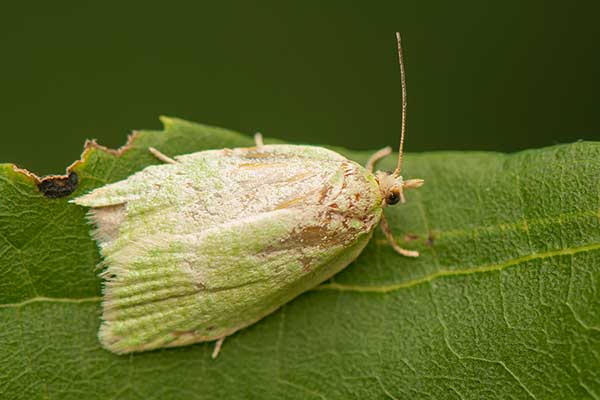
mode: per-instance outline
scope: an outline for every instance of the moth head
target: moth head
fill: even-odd
[[[377,171],[376,177],[382,197],[384,205],[394,205],[400,202],[405,203],[404,190],[409,189],[417,188],[423,185],[424,181],[423,179],[416,179],[404,180],[402,176],[398,175],[398,176],[393,172],[389,172]]]

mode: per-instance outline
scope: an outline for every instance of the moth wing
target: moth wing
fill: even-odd
[[[255,159],[256,161],[277,159],[282,160],[288,160],[292,157],[299,158],[306,160],[316,160],[325,161],[344,162],[348,160],[345,157],[334,151],[318,146],[278,144],[276,145],[264,145],[260,147],[241,148],[217,150],[209,150],[175,156],[175,160],[184,163],[193,163],[198,159],[202,159],[208,154],[221,157],[234,156],[241,157],[247,159]]]
[[[166,164],[162,165],[156,165],[147,167],[123,180],[97,188],[92,191],[73,200],[73,202],[79,205],[89,207],[103,207],[119,205],[131,201],[137,200],[157,191],[160,186],[160,182],[164,182],[166,179],[178,181],[183,175],[181,172],[182,166],[178,164]]]
[[[91,207],[89,217],[97,228],[92,234],[102,247],[108,245],[118,236],[122,223],[128,224],[130,240],[165,231],[176,231],[182,233],[198,232],[227,222],[289,205],[295,202],[304,202],[311,197],[315,198],[324,186],[332,187],[332,191],[339,191],[342,183],[341,167],[347,160],[339,154],[323,148],[307,146],[274,145],[256,149],[250,148],[236,149],[208,150],[175,157],[178,163],[150,166],[121,181],[100,187],[74,200],[76,204]]]
[[[288,163],[291,157],[310,163],[312,168],[317,167],[325,168],[328,164],[336,169],[340,163],[347,161],[344,157],[333,151],[324,148],[313,146],[281,145],[268,145],[260,150],[250,148],[217,150],[210,150],[176,156],[177,164],[166,164],[149,166],[123,180],[100,187],[87,194],[73,200],[76,204],[88,207],[103,207],[117,205],[149,196],[153,197],[157,200],[163,199],[164,204],[172,203],[173,192],[180,191],[190,188],[192,192],[199,192],[212,187],[225,177],[228,181],[236,176],[236,171],[230,170],[240,168],[257,172],[256,168],[267,172],[269,166],[280,169]],[[296,172],[293,168],[286,168],[292,174]],[[257,161],[253,163],[248,161]]]
[[[94,234],[100,245],[105,271],[103,322],[99,335],[103,346],[118,354],[216,339],[230,334],[260,319],[300,293],[313,287],[349,264],[364,247],[381,214],[379,188],[360,166],[329,150],[307,146],[272,145],[259,148],[211,150],[175,157],[180,163],[148,167],[124,180],[97,189],[75,200],[78,204],[92,207],[90,215],[97,228]]]
[[[329,242],[326,247],[316,242],[303,245],[299,241],[306,232],[313,232],[315,224],[307,223],[307,214],[300,209],[291,208],[264,213],[197,233],[180,234],[176,233],[157,234],[122,246],[109,246],[104,253],[107,263],[103,310],[103,323],[99,334],[102,344],[111,351],[118,353],[147,350],[168,346],[175,346],[219,338],[250,324],[263,317],[300,292],[315,284],[313,270],[334,259],[348,246],[341,237],[337,243]],[[356,255],[350,255],[343,262],[345,267]],[[368,232],[364,232],[362,242],[366,243]]]

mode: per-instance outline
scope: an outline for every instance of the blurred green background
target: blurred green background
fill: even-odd
[[[157,116],[164,114],[252,133],[259,130],[265,135],[299,142],[341,145],[356,149],[372,149],[397,143],[400,123],[400,89],[394,31],[403,32],[409,99],[407,151],[462,149],[509,151],[583,139],[600,140],[600,118],[597,99],[600,92],[599,2],[485,1],[441,2],[407,1],[388,2],[306,1],[298,2],[186,1],[152,2],[81,1],[73,2],[14,2],[3,5],[0,26],[0,117],[2,121],[0,161],[16,163],[39,174],[59,173],[79,155],[85,138],[97,138],[100,143],[114,148],[123,144],[130,129],[161,128]]]

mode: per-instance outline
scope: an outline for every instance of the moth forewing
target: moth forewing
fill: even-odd
[[[214,355],[218,354],[223,338],[261,319],[298,295],[329,278],[352,262],[366,245],[380,221],[387,237],[395,250],[406,256],[419,255],[397,245],[383,215],[383,208],[404,200],[403,190],[419,187],[423,180],[403,180],[400,174],[405,127],[406,98],[402,56],[400,52],[403,99],[402,136],[397,170],[392,173],[372,172],[378,159],[390,154],[389,148],[375,153],[365,168],[333,151],[314,146],[264,145],[260,134],[256,136],[257,147],[201,151],[172,158],[155,149],[149,150],[165,164],[148,167],[124,180],[98,188],[74,200],[77,204],[91,208],[89,218],[95,227],[91,234],[98,242],[103,261],[104,293],[102,323],[98,337],[105,348],[118,354],[217,340]]]

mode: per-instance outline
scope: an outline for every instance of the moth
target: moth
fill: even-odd
[[[76,204],[90,208],[89,217],[95,228],[92,232],[103,258],[103,309],[99,340],[106,349],[119,354],[185,345],[206,341],[216,341],[213,357],[217,356],[225,337],[260,320],[297,296],[331,277],[352,262],[362,251],[379,224],[393,248],[403,256],[416,257],[419,253],[401,248],[395,241],[383,213],[384,208],[404,201],[404,190],[421,187],[422,179],[404,180],[401,175],[403,148],[406,125],[406,84],[400,37],[397,33],[402,91],[402,128],[397,169],[392,172],[374,172],[375,163],[392,152],[389,146],[373,154],[364,167],[333,151],[321,147],[294,145],[265,145],[260,134],[255,135],[256,147],[208,150],[171,158],[152,148],[148,149],[164,164],[150,166],[121,181],[98,188],[73,200]]]

